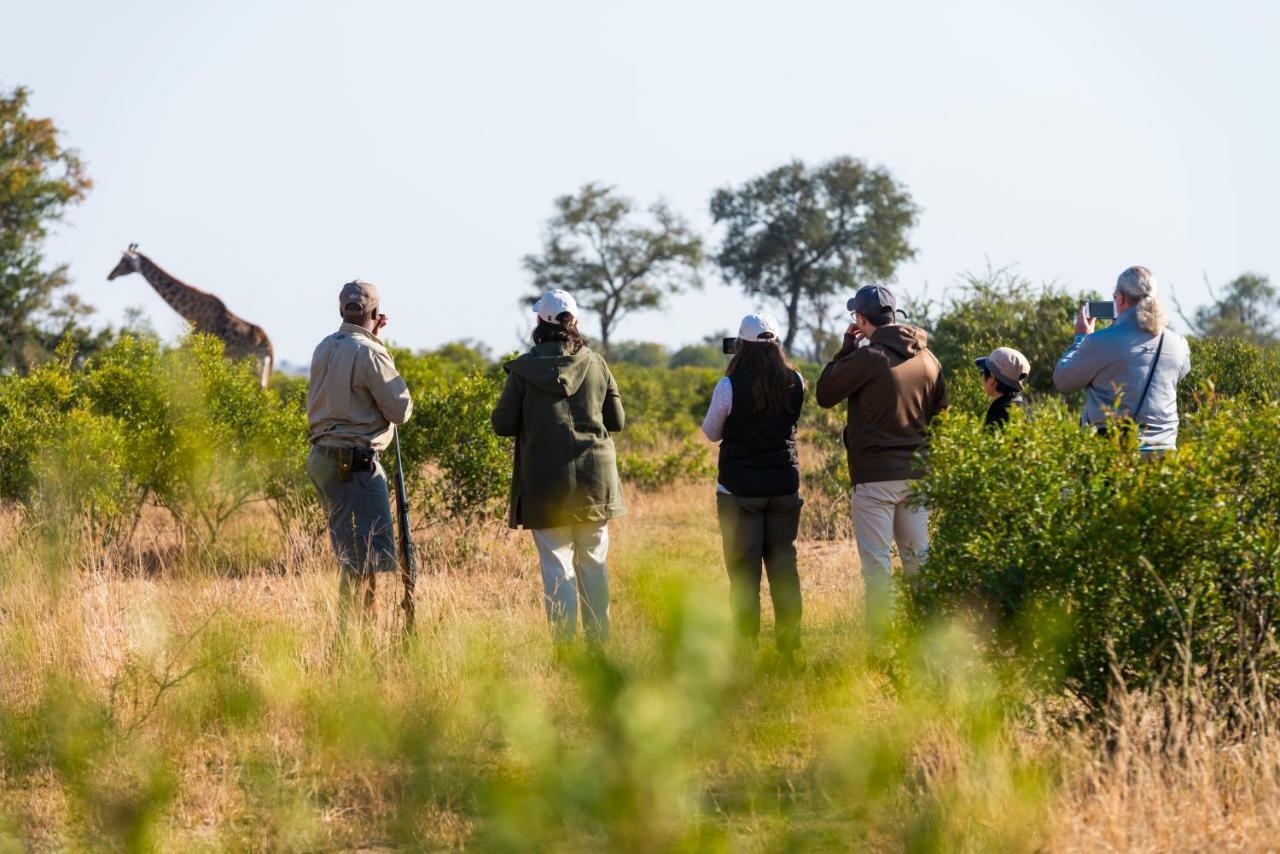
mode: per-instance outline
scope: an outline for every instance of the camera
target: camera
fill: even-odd
[[[1093,319],[1105,319],[1114,320],[1116,316],[1114,301],[1088,301],[1086,305],[1086,314]]]
[[[735,337],[722,338],[722,352],[727,355],[732,355],[736,352],[738,339]]]

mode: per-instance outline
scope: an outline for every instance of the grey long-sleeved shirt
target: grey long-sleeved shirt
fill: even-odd
[[[1135,310],[1128,310],[1121,314],[1111,326],[1088,335],[1078,335],[1057,364],[1053,376],[1055,386],[1063,393],[1086,388],[1086,399],[1082,419],[1084,424],[1104,424],[1110,412],[1132,418],[1141,425],[1141,450],[1175,449],[1179,420],[1177,409],[1177,385],[1190,371],[1190,354],[1186,338],[1171,330],[1165,330],[1163,345],[1147,397],[1140,412],[1130,412],[1138,402],[1155,358],[1160,335],[1154,335],[1138,326]]]

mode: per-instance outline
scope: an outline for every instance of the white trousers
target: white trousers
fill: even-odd
[[[609,542],[607,522],[587,522],[568,526],[531,530],[538,553],[544,593],[544,604],[555,640],[560,641],[572,639],[576,633],[580,600],[585,637],[590,643],[604,643],[609,637],[609,590],[606,563]]]
[[[866,592],[867,626],[873,638],[879,637],[892,621],[895,591],[891,574],[891,549],[896,541],[905,575],[913,576],[928,556],[928,508],[910,505],[909,501],[913,480],[898,480],[857,484],[851,492],[851,514]]]

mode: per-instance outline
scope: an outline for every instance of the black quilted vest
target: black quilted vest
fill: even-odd
[[[787,411],[778,415],[757,415],[754,410],[751,375],[742,369],[729,376],[733,392],[732,409],[725,423],[719,455],[719,483],[735,496],[760,497],[789,495],[799,491],[799,469],[796,442],[796,427],[803,402],[804,391],[798,374],[789,393]]]

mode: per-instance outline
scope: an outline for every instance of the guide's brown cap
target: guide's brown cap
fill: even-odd
[[[340,311],[345,311],[348,305],[355,304],[359,306],[362,312],[367,312],[379,306],[380,302],[377,288],[371,283],[357,279],[343,285],[340,293],[339,302]]]

